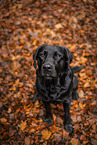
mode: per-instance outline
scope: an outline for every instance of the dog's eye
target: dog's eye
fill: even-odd
[[[44,54],[40,54],[40,57],[43,58],[44,58]]]
[[[57,54],[54,56],[58,59],[61,57],[59,56],[61,55]]]
[[[43,53],[41,56],[42,57],[44,57]]]
[[[61,56],[58,54],[55,56],[58,58]]]

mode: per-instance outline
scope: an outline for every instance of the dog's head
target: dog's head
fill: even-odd
[[[47,80],[53,79],[56,78],[62,73],[66,71],[67,68],[68,70],[69,65],[73,58],[73,57],[69,50],[65,47],[58,46],[54,45],[42,45],[34,52],[33,56],[34,62],[34,64],[33,64],[36,69],[36,59],[37,61],[37,62],[39,70],[40,75],[46,79]]]

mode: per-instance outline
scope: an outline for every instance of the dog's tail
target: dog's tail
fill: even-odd
[[[79,72],[79,71],[83,69],[83,66],[77,66],[72,68],[73,73]]]

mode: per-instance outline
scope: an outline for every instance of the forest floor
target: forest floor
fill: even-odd
[[[96,46],[97,38],[96,39],[97,30],[96,32],[97,21],[96,17],[97,13],[96,4],[96,0],[80,0],[82,1],[74,0],[17,0],[6,0],[0,2],[0,145],[56,145],[58,144],[63,145],[97,145],[97,80],[96,53],[97,51]],[[78,88],[79,98],[77,101],[72,100],[71,107],[71,119],[72,117],[74,131],[73,131],[72,135],[69,135],[64,128],[63,123],[64,113],[63,109],[62,104],[55,105],[51,104],[53,116],[52,126],[48,128],[46,123],[43,122],[44,118],[44,108],[42,102],[37,101],[34,105],[32,100],[35,90],[36,71],[33,66],[33,53],[41,44],[58,45],[62,46],[66,46],[72,53],[74,57],[71,66],[79,66],[83,65],[85,67],[76,75],[78,76],[79,84]]]

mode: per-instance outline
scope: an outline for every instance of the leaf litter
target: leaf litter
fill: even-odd
[[[97,40],[96,35],[96,26],[97,22],[96,17],[96,0],[84,0],[80,2],[76,0],[72,1],[65,0],[65,1],[59,0],[61,1],[56,0],[48,1],[42,0],[38,1],[32,0],[8,0],[0,2],[0,98],[0,145],[9,144],[33,145],[44,144],[42,145],[60,144],[85,145],[97,144],[97,80],[96,45]],[[49,128],[47,128],[47,124],[43,122],[44,118],[44,109],[41,101],[38,101],[33,105],[32,100],[35,90],[36,72],[33,66],[33,53],[41,44],[45,44],[65,46],[73,53],[74,58],[71,66],[82,65],[85,67],[81,70],[77,76],[79,80],[79,84],[78,89],[79,97],[78,101],[72,101],[71,108],[71,115],[73,123],[74,131],[72,135],[69,135],[64,128],[62,120],[63,120],[64,116],[62,104],[55,106],[51,104],[53,116],[52,126]]]

